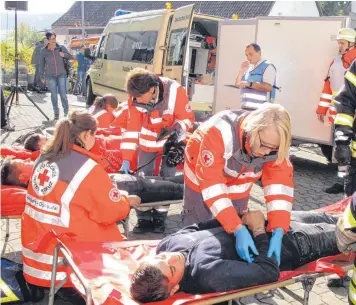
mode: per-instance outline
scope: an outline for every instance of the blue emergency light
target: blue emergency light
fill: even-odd
[[[115,12],[115,16],[119,16],[129,14],[132,12],[130,11],[128,11],[119,9]]]

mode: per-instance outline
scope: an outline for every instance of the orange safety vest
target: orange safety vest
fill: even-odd
[[[93,106],[89,109],[89,113],[90,113],[97,119],[98,123],[98,128],[108,128],[112,122],[115,118],[113,114],[105,109],[102,109],[98,111],[95,111],[95,106]]]
[[[150,110],[134,102],[132,97],[118,110],[114,114],[116,118],[111,125],[114,126],[121,126],[123,130],[121,148],[123,160],[133,161],[138,147],[144,151],[149,152],[158,152],[162,151],[166,140],[158,140],[158,137],[163,128],[171,128],[177,123],[180,125],[183,131],[189,131],[193,126],[195,118],[190,106],[188,98],[184,88],[175,81],[164,77],[160,77],[160,99]]]
[[[51,272],[55,243],[48,243],[47,247],[39,253],[31,250],[31,245],[37,242],[44,235],[53,229],[57,234],[72,233],[75,241],[119,241],[123,238],[115,222],[125,218],[131,209],[126,196],[114,187],[108,175],[96,161],[97,157],[74,144],[69,155],[51,164],[41,156],[35,163],[33,174],[29,182],[25,210],[22,216],[21,234],[22,244],[23,271],[26,281],[34,285],[46,287],[50,287]],[[57,274],[57,283],[66,277],[64,266],[59,266]]]
[[[320,101],[317,108],[316,113],[326,115],[329,110],[329,122],[333,124],[335,119],[336,113],[336,109],[334,103],[334,97],[337,95],[344,84],[344,76],[347,70],[350,66],[353,61],[356,57],[356,48],[352,48],[352,49],[343,55],[337,55],[331,63],[329,68],[327,77],[325,80],[323,89],[320,97]]]
[[[247,139],[243,140],[244,134],[242,125],[245,115],[238,115],[230,111],[222,111],[200,125],[190,138],[186,147],[184,169],[185,183],[194,191],[201,194],[205,203],[213,215],[222,225],[227,232],[231,233],[238,225],[242,223],[237,210],[243,211],[247,210],[247,203],[253,183],[261,178],[264,190],[267,209],[268,226],[266,230],[271,231],[276,228],[281,228],[288,233],[294,195],[293,168],[288,158],[280,165],[275,165],[276,153],[263,157],[252,157]],[[242,143],[246,143],[244,148]]]

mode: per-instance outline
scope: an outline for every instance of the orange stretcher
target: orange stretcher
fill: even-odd
[[[58,236],[52,231],[45,236],[43,241],[36,245],[38,250],[39,244],[45,245],[49,238],[56,238],[58,242],[54,252],[54,262],[52,266],[52,274],[49,305],[53,305],[55,294],[67,281],[84,296],[87,305],[135,305],[140,304],[130,298],[128,291],[132,270],[135,270],[138,263],[144,257],[155,254],[155,248],[159,241],[124,241],[120,242],[80,243],[71,241],[70,236]],[[315,280],[319,277],[334,273],[343,276],[353,268],[354,254],[346,255],[340,254],[335,256],[321,258],[293,271],[282,272],[278,281],[269,284],[221,293],[212,293],[201,295],[192,295],[181,292],[164,301],[153,303],[162,305],[185,304],[213,304],[259,293],[279,288],[287,293],[303,304],[309,304],[309,294],[313,287]],[[346,206],[350,202],[349,198],[318,210],[333,214],[342,213]],[[55,282],[59,254],[63,255],[67,268],[67,277],[60,282]],[[301,281],[305,293],[303,298],[290,291],[287,286]]]

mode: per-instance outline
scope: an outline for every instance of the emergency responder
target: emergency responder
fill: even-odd
[[[335,153],[335,157],[339,165],[339,173],[344,173],[345,177],[344,186],[344,191],[346,196],[351,196],[356,190],[356,145],[355,122],[354,118],[356,107],[356,61],[354,61],[347,73],[346,71],[344,84],[339,93],[335,98],[335,104],[337,112],[334,124],[335,124],[335,132],[334,137],[336,145]]]
[[[128,103],[119,110],[120,114],[112,123],[113,126],[121,126],[124,130],[122,137],[121,149],[122,153],[123,163],[121,171],[127,174],[129,170],[136,170],[132,166],[138,153],[138,174],[148,176],[152,176],[158,163],[155,159],[163,150],[167,137],[159,139],[165,131],[171,131],[175,130],[181,139],[193,127],[194,121],[194,115],[191,109],[187,95],[184,88],[180,84],[173,80],[163,77],[159,77],[152,73],[141,68],[136,68],[127,74],[126,85],[126,90],[129,95]],[[165,221],[168,211],[169,206],[160,206],[154,209],[137,210],[138,223],[132,232],[141,233],[149,231],[160,233],[165,230]],[[163,156],[159,175],[163,177],[174,176],[176,172],[176,167],[169,167],[167,163],[166,156]]]
[[[94,102],[94,105],[90,107],[88,111],[97,119],[98,123],[98,128],[108,128],[112,122],[115,118],[113,114],[114,108],[115,110],[118,106],[118,101],[116,97],[111,94],[107,94],[101,97],[97,97]]]
[[[294,195],[293,168],[288,156],[291,138],[290,115],[282,106],[269,104],[254,111],[236,114],[230,111],[223,111],[215,115],[199,127],[190,138],[186,146],[184,170],[185,180],[184,203],[182,214],[184,226],[216,218],[228,233],[233,233],[236,237],[236,248],[240,257],[248,262],[252,261],[249,247],[256,256],[257,251],[250,234],[242,223],[239,217],[247,211],[249,196],[253,183],[261,178],[266,200],[268,224],[267,230],[273,232],[268,253],[269,258],[273,253],[279,263],[282,237],[288,231]]]
[[[240,87],[241,103],[241,108],[247,110],[253,110],[258,108],[262,105],[267,102],[273,103],[276,95],[276,67],[268,61],[262,59],[260,46],[254,43],[251,43],[246,47],[245,52],[247,60],[242,63],[238,74],[235,81],[236,86]]]
[[[21,233],[22,245],[23,270],[26,281],[33,285],[45,287],[50,287],[51,272],[55,243],[49,243],[43,253],[35,252],[30,246],[45,234],[53,230],[58,234],[71,233],[74,241],[121,241],[122,237],[118,228],[116,222],[125,218],[129,214],[130,206],[136,206],[140,204],[140,198],[136,196],[126,196],[114,187],[108,175],[102,166],[96,162],[97,158],[89,152],[94,144],[97,125],[95,118],[87,113],[74,112],[66,119],[59,121],[53,139],[49,140],[42,149],[40,157],[36,160],[32,174],[28,185],[25,210],[22,217]],[[58,268],[57,281],[62,280],[65,273],[63,267]]]
[[[343,28],[338,31],[336,39],[339,47],[339,55],[334,58],[330,65],[327,77],[324,81],[324,86],[316,112],[320,122],[324,122],[325,116],[329,112],[329,122],[330,124],[334,123],[336,112],[334,104],[334,99],[344,82],[344,75],[346,71],[350,66],[356,57],[355,39],[356,35],[356,31],[350,28]],[[341,183],[337,183],[325,190],[326,193],[335,194],[339,193],[343,191],[343,186]],[[331,162],[332,152],[332,147],[325,145],[320,145],[323,152],[328,158],[329,162]]]
[[[351,201],[347,206],[342,217],[338,221],[336,229],[336,234],[337,246],[340,252],[350,252],[348,251],[356,252],[356,193],[354,193],[352,197]],[[349,286],[349,290],[348,297],[350,305],[356,305],[356,259],[354,263],[353,275],[350,282]]]

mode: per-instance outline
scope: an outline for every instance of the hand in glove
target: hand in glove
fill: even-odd
[[[249,247],[255,255],[259,255],[253,240],[249,232],[245,226],[241,224],[240,228],[235,231],[234,234],[236,238],[235,248],[240,258],[248,262],[248,263],[252,263],[253,262],[253,258],[251,254],[249,252]]]
[[[270,241],[270,243],[267,256],[270,257],[274,254],[278,263],[279,266],[280,264],[280,258],[282,243],[283,236],[284,234],[284,230],[280,228],[276,228],[278,229],[273,230],[272,237]]]
[[[351,150],[349,145],[337,145],[335,151],[335,157],[339,164],[340,165],[348,165],[351,159]]]
[[[119,171],[120,172],[127,174],[129,173],[130,166],[130,162],[126,160],[125,159],[122,163],[122,165]]]

